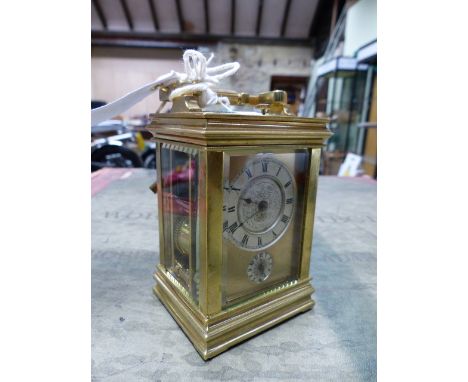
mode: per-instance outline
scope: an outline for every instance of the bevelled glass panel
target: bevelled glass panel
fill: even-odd
[[[199,260],[198,223],[199,216],[198,209],[198,185],[199,155],[198,150],[180,145],[162,143],[160,159],[161,163],[162,206],[165,254],[161,262],[165,267],[169,275],[173,277],[173,282],[187,298],[198,304],[199,276]]]

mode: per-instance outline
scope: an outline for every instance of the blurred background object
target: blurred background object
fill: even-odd
[[[172,70],[183,71],[182,54],[184,49],[193,48],[207,54],[214,53],[213,65],[236,60],[242,65],[237,74],[221,83],[219,87],[254,93],[279,89],[287,91],[292,112],[302,116],[330,118],[330,127],[334,134],[324,149],[321,174],[336,175],[348,152],[361,157],[359,173],[377,178],[377,107],[376,103],[377,83],[376,0],[112,0],[91,0],[92,98],[98,104],[112,101]],[[114,146],[100,151],[103,166],[142,166],[155,168],[155,159],[147,156],[152,144],[144,128],[149,115],[160,106],[157,95],[146,99],[121,115],[121,126],[106,136],[96,135],[101,127],[93,127],[92,140],[101,139],[94,146],[92,153],[104,146]],[[132,155],[124,156],[125,148],[135,153],[139,161]],[[119,155],[113,152],[117,147],[124,148]]]
[[[149,135],[144,127],[148,124],[147,116],[127,120],[116,115],[115,119],[105,121],[95,126],[91,126],[91,171],[93,172],[103,168],[113,167],[124,168],[136,168],[143,167],[156,169],[155,143],[149,140]],[[102,101],[91,101],[91,109],[105,105],[106,103]]]

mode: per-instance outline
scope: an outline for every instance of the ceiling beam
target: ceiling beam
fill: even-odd
[[[235,31],[236,15],[236,0],[231,0],[231,35],[235,35]]]
[[[176,34],[161,33],[131,32],[97,31],[92,31],[91,36],[91,42],[93,46],[119,46],[123,47],[127,46],[156,47],[172,47],[176,48],[187,47],[194,47],[205,44],[215,44],[221,41],[225,42],[251,44],[263,44],[285,46],[300,46],[311,47],[310,39],[284,38],[277,38],[249,36],[216,35],[210,34],[192,34],[188,33]]]
[[[208,34],[210,33],[210,27],[209,10],[209,2],[208,0],[204,0],[204,6],[205,24],[205,33]]]
[[[149,5],[151,13],[153,23],[156,31],[159,31],[159,24],[157,15],[156,10],[154,5],[153,0],[148,0]]]
[[[287,0],[287,1],[283,17],[281,29],[281,37],[284,37],[288,20],[290,8],[291,2],[291,0]]]
[[[256,29],[256,36],[259,36],[260,34],[261,24],[262,20],[263,6],[263,0],[259,0],[258,12],[257,16]]]
[[[329,25],[326,19],[328,19],[328,15],[331,11],[332,4],[330,0],[317,0],[317,2],[314,15],[313,15],[309,30],[309,37],[311,40],[316,37],[319,33],[319,29],[321,28],[323,24],[327,24],[327,30]]]
[[[109,39],[93,38],[91,43],[92,47],[100,47],[123,48],[139,48],[162,49],[173,49],[182,50],[198,48],[199,44],[179,42],[164,41],[148,40],[124,39]]]
[[[338,0],[334,0],[332,10],[331,21],[330,30],[330,34],[332,33],[335,27],[338,15]]]
[[[129,9],[126,0],[120,0],[120,3],[122,7],[127,23],[130,30],[133,30],[134,28],[133,23]]]
[[[100,4],[99,0],[92,0],[93,3],[96,11],[100,20],[102,24],[104,29],[107,30],[108,26],[107,25],[107,21],[102,8]]]
[[[175,0],[176,6],[177,15],[179,26],[181,33],[185,32],[184,21],[181,5],[180,0]]]

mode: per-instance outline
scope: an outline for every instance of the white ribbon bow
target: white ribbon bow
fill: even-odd
[[[201,107],[219,103],[229,110],[229,101],[227,97],[218,97],[215,91],[211,89],[214,85],[218,84],[220,80],[230,76],[237,72],[240,66],[238,62],[233,62],[209,68],[208,65],[214,56],[212,53],[208,61],[203,54],[195,50],[186,50],[183,55],[185,73],[181,73],[173,71],[159,77],[154,81],[145,85],[110,103],[91,111],[91,122],[93,126],[120,114],[136,104],[154,92],[161,86],[168,86],[176,82],[188,83],[177,88],[171,92],[169,99],[171,100],[175,97],[194,92],[201,92]]]

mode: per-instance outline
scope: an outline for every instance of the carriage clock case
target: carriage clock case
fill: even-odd
[[[157,143],[157,193],[159,220],[160,261],[154,275],[156,282],[154,292],[181,327],[203,359],[208,359],[249,338],[313,306],[309,271],[317,185],[321,147],[330,135],[325,119],[301,118],[287,113],[287,94],[281,90],[255,95],[229,92],[221,93],[228,98],[235,112],[203,111],[199,106],[197,93],[174,98],[171,112],[153,114],[148,128]],[[167,100],[172,88],[161,88],[160,99]]]

